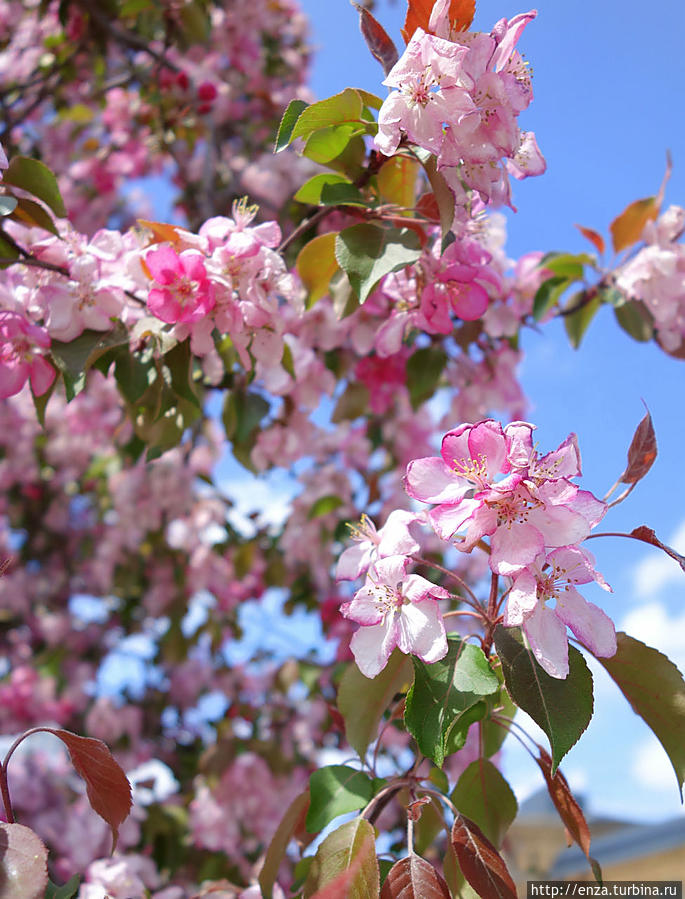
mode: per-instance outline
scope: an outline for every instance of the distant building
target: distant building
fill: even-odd
[[[592,838],[591,854],[599,863],[605,880],[685,880],[685,816],[654,824],[640,824],[617,819],[587,817]],[[580,848],[574,845],[568,849],[563,825],[546,790],[542,788],[522,804],[517,817],[509,832],[503,849],[518,888],[524,896],[526,880],[594,880],[589,864]]]

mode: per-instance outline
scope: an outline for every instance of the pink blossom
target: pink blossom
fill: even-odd
[[[580,459],[574,434],[555,451],[539,459],[532,445],[532,425],[517,421],[503,429],[499,423],[487,420],[474,425],[463,425],[443,436],[441,458],[430,457],[415,460],[407,467],[406,490],[414,499],[438,504],[427,515],[439,538],[453,541],[458,550],[469,552],[485,537],[491,537],[490,567],[496,573],[510,575],[531,563],[545,549],[578,543],[589,535],[590,530],[604,515],[607,506],[586,491],[582,491],[568,479],[580,474]]]
[[[45,329],[32,323],[17,312],[4,310],[0,312],[0,397],[4,398],[14,395],[20,391],[28,379],[35,396],[41,396],[50,388],[56,376],[56,371],[43,355],[50,345],[50,337]]]
[[[365,573],[373,562],[379,559],[396,555],[410,555],[420,551],[420,545],[410,532],[410,526],[420,520],[420,515],[402,510],[394,510],[388,517],[384,526],[377,530],[373,522],[366,514],[362,515],[359,524],[351,528],[351,535],[356,545],[347,548],[341,555],[338,563],[336,575],[336,580],[353,580]]]
[[[574,585],[596,581],[604,590],[611,590],[594,566],[594,559],[589,552],[576,546],[564,546],[548,554],[540,553],[532,563],[521,570],[514,577],[504,617],[504,626],[521,626],[540,665],[553,677],[565,678],[569,672],[566,626],[570,627],[580,642],[598,657],[612,657],[616,651],[616,637],[613,622],[599,607],[585,600]],[[554,609],[545,604],[550,600],[556,600]]]
[[[379,150],[386,155],[392,155],[396,150],[404,133],[411,141],[438,154],[443,140],[443,123],[464,117],[473,110],[473,103],[464,89],[460,69],[461,61],[467,52],[467,48],[431,35],[418,28],[415,32],[405,51],[383,83],[396,90],[385,101],[379,113],[379,130],[375,142]]]
[[[397,646],[403,653],[416,655],[428,664],[437,661],[447,653],[447,641],[441,613],[436,600],[449,597],[447,591],[418,575],[406,574],[410,559],[404,556],[392,556],[378,560],[369,570],[365,585],[357,591],[352,600],[341,605],[341,614],[363,626],[352,636],[351,648],[360,671],[368,678],[373,678],[384,668],[393,649]]]
[[[147,253],[145,262],[157,286],[151,289],[148,296],[148,306],[157,317],[168,323],[184,322],[193,322],[203,318],[212,310],[215,304],[214,287],[207,277],[204,256],[188,249],[179,254],[169,245],[161,245]]]

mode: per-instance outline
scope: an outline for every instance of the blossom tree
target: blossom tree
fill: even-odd
[[[584,655],[595,656],[666,749],[681,787],[685,776],[685,682],[665,655],[622,632],[582,591],[592,582],[610,591],[586,543],[655,463],[656,439],[649,413],[638,426],[617,484],[601,499],[580,485],[581,457],[575,433],[550,452],[539,449],[517,377],[520,328],[561,316],[576,347],[602,304],[612,306],[623,329],[679,358],[683,353],[682,208],[661,209],[664,193],[631,203],[610,225],[616,260],[606,265],[604,237],[584,227],[593,254],[531,253],[510,264],[499,206],[513,204],[512,183],[545,173],[544,149],[517,121],[533,100],[531,73],[517,46],[537,16],[534,10],[475,29],[470,0],[409,0],[401,50],[366,6],[357,6],[362,35],[384,70],[385,98],[354,87],[317,102],[307,90],[307,23],[292,0],[133,0],[91,5],[74,0],[0,2],[4,78],[0,210],[0,449],[3,635],[0,726],[12,738],[0,771],[7,850],[0,863],[16,894],[27,897],[356,896],[516,896],[502,844],[517,811],[516,797],[498,769],[500,746],[513,736],[525,743],[567,831],[599,878],[585,818],[558,766],[593,717],[592,677]],[[286,471],[295,494],[285,522],[238,521],[217,470],[229,447],[233,463],[260,475]],[[240,656],[250,609],[277,607],[268,629],[292,618],[314,635],[311,648],[287,657],[266,645]],[[157,176],[175,193],[173,222],[158,222],[148,192]],[[513,721],[517,707],[528,713],[550,740],[541,747]],[[646,525],[624,535],[684,560]],[[114,668],[119,688],[105,688]]]

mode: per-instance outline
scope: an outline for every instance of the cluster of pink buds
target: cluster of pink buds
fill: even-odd
[[[361,671],[371,677],[381,670],[395,646],[428,662],[441,658],[447,650],[442,615],[435,600],[449,598],[446,590],[406,571],[419,547],[413,526],[426,522],[440,539],[466,554],[478,547],[488,553],[492,576],[508,578],[507,603],[502,619],[505,626],[520,626],[541,666],[551,675],[562,679],[568,675],[568,648],[566,625],[596,656],[609,657],[617,650],[613,623],[601,609],[584,599],[575,586],[595,581],[606,590],[610,589],[594,565],[593,556],[579,545],[606,513],[607,505],[571,481],[582,473],[576,435],[570,435],[556,450],[540,457],[532,442],[533,425],[517,421],[504,427],[491,419],[453,429],[443,436],[440,456],[413,460],[407,467],[405,486],[410,498],[434,505],[427,513],[392,512],[385,526],[377,531],[366,518],[355,536],[358,544],[342,553],[337,578],[350,580],[366,572],[366,583],[342,609],[342,614],[362,625],[350,644]]]

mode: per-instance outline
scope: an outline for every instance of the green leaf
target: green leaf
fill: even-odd
[[[208,41],[211,30],[211,19],[201,3],[196,0],[189,3],[185,3],[180,7],[179,12],[182,24],[182,35],[187,45],[196,44],[202,44]]]
[[[24,189],[47,204],[58,217],[66,217],[67,213],[61,196],[56,177],[48,167],[38,160],[23,156],[14,156],[11,161],[3,176],[3,182]]]
[[[344,91],[329,98],[306,107],[300,114],[289,136],[288,144],[300,137],[306,138],[314,132],[320,129],[349,122],[361,123],[363,101],[358,91],[347,87]]]
[[[550,310],[557,304],[561,296],[573,281],[565,277],[559,276],[554,276],[543,282],[536,292],[533,305],[533,317],[535,321],[540,321],[546,314]]]
[[[12,218],[17,221],[30,227],[35,226],[40,227],[59,237],[56,226],[51,216],[40,204],[25,198],[23,198],[18,201],[17,207],[12,214]]]
[[[368,411],[370,396],[368,388],[365,385],[358,382],[353,382],[348,384],[344,391],[339,398],[337,402],[330,420],[336,424],[344,421],[353,420],[363,415]]]
[[[333,161],[345,151],[352,139],[363,130],[363,126],[343,124],[345,125],[332,125],[318,130],[311,134],[307,141],[303,150],[303,155],[317,163],[324,165]]]
[[[509,727],[503,722],[495,722],[488,716],[481,723],[481,744],[484,755],[489,758],[499,751],[509,733]],[[505,688],[501,688],[499,694],[490,701],[494,709],[504,717],[513,719],[518,708],[512,701]]]
[[[597,294],[588,299],[588,293],[583,290],[572,295],[567,304],[566,310],[575,310],[564,316],[564,325],[571,344],[574,348],[578,348],[591,322],[602,304]]]
[[[18,202],[17,198],[11,195],[0,195],[0,216],[6,216],[12,213],[15,209]]]
[[[310,803],[306,818],[306,828],[309,833],[317,833],[335,818],[342,814],[360,809],[367,805],[377,790],[377,786],[368,775],[361,771],[344,765],[332,765],[314,771],[310,777],[309,787],[310,793]]]
[[[318,498],[311,507],[308,514],[308,521],[325,515],[343,505],[343,501],[338,495],[330,494]]]
[[[380,722],[393,697],[409,684],[413,676],[413,668],[408,657],[395,648],[384,669],[373,679],[366,678],[353,663],[348,666],[340,682],[337,699],[337,705],[345,723],[345,731],[348,742],[357,752],[363,761],[369,745],[376,738]]]
[[[191,377],[194,357],[191,351],[190,338],[179,343],[163,356],[163,361],[171,374],[171,387],[176,394],[201,410],[201,404],[197,395],[192,387]]]
[[[291,839],[299,827],[308,807],[309,801],[309,791],[305,790],[296,797],[286,811],[266,851],[263,864],[260,871],[258,881],[265,899],[271,899],[273,887],[276,882],[279,869]]]
[[[431,346],[418,349],[412,355],[407,362],[407,382],[412,409],[416,410],[422,403],[433,395],[448,361],[448,354],[440,346]]]
[[[552,271],[556,276],[561,276],[572,281],[582,279],[585,265],[594,266],[596,262],[595,258],[585,253],[575,254],[552,252],[545,255],[539,263],[539,267],[545,269]]]
[[[85,374],[97,359],[112,348],[128,343],[129,339],[128,330],[118,321],[111,331],[106,332],[87,330],[70,342],[52,341],[50,349],[53,361],[62,374],[64,379],[67,401],[72,399],[85,387]]]
[[[461,775],[451,795],[451,799],[461,813],[476,823],[488,839],[497,847],[501,847],[504,838],[517,813],[518,805],[515,796],[508,783],[495,765],[481,757],[469,765]]]
[[[322,890],[327,886],[332,888],[326,896],[331,899],[335,896],[347,899],[375,899],[380,892],[379,869],[375,851],[375,835],[373,826],[365,819],[359,817],[343,825],[327,836],[318,849],[308,873],[303,892],[304,899],[311,899],[318,890]]]
[[[294,199],[302,203],[317,205],[358,205],[365,206],[369,205],[360,192],[345,176],[331,172],[316,175],[307,181],[294,195]]]
[[[407,696],[405,714],[405,724],[416,740],[422,753],[433,760],[441,768],[446,756],[451,732],[458,723],[461,716],[481,701],[482,697],[495,692],[499,686],[498,678],[491,669],[481,649],[450,635],[448,639],[448,652],[444,659],[429,665],[414,657],[415,680]]]
[[[685,683],[679,670],[665,655],[622,632],[617,632],[617,653],[612,658],[598,658],[637,714],[646,722],[662,745],[668,756],[675,772],[682,800],[682,787],[685,780]]]
[[[292,139],[292,133],[297,121],[302,113],[308,106],[306,102],[300,99],[294,99],[289,104],[285,111],[280,123],[275,143],[274,152],[280,152],[288,146]]]
[[[16,247],[0,234],[0,258],[11,260],[16,260],[19,258],[19,253]],[[0,269],[4,269],[13,264],[13,261],[5,262],[0,263]]]
[[[629,300],[619,305],[614,307],[614,314],[619,325],[629,335],[639,342],[648,342],[654,336],[654,320],[650,312],[642,302],[634,300]]]
[[[541,668],[530,649],[524,644],[522,634],[518,628],[506,628],[500,625],[495,629],[495,645],[501,662],[507,689],[512,699],[521,709],[529,714],[548,736],[552,750],[553,774],[564,756],[577,741],[589,723],[593,712],[593,697],[592,676],[580,652],[574,646],[569,646],[569,673],[566,679],[553,678]]]
[[[45,899],[72,899],[78,894],[81,879],[79,874],[75,874],[68,882],[61,886],[59,886],[50,881],[48,883],[45,894]]]
[[[397,271],[418,260],[421,254],[421,246],[417,233],[410,229],[382,228],[372,224],[362,223],[343,230],[337,235],[335,248],[336,258],[342,269],[347,273],[352,287],[363,304],[382,277],[392,272]]]

